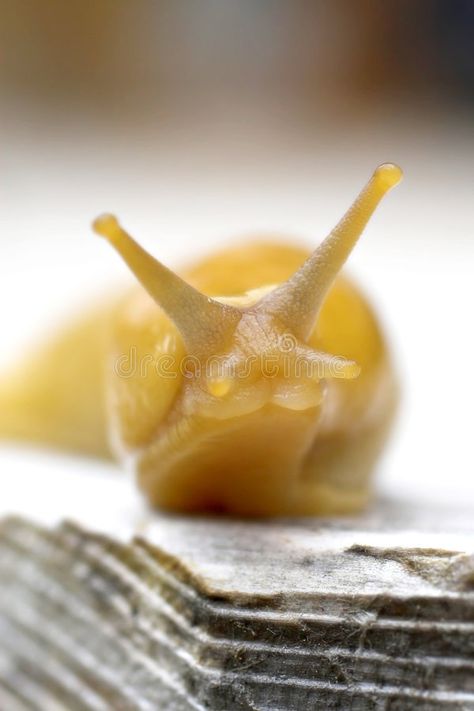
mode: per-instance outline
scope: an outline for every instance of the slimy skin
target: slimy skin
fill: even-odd
[[[90,314],[38,354],[33,364],[18,368],[0,389],[0,429],[6,436],[28,439],[90,454],[116,457],[135,472],[139,486],[153,506],[180,512],[214,512],[250,516],[331,514],[358,511],[371,499],[370,477],[389,429],[396,403],[396,384],[385,342],[373,311],[358,289],[339,272],[380,200],[401,178],[401,170],[390,163],[379,167],[339,224],[312,254],[290,244],[257,241],[223,251],[204,260],[177,276],[144,251],[109,214],[96,219],[93,227],[116,249],[141,284],[136,290]]]

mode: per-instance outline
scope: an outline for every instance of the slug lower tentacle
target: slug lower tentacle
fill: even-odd
[[[153,505],[179,511],[217,511],[245,515],[268,515],[348,512],[361,508],[370,497],[369,477],[387,433],[397,399],[391,361],[373,311],[354,285],[339,273],[379,201],[401,178],[401,170],[390,163],[379,167],[339,224],[312,254],[291,245],[257,242],[221,252],[177,276],[141,248],[110,214],[96,219],[94,229],[111,243],[140,282],[140,287],[98,314],[92,314],[45,350],[30,374],[20,370],[15,384],[4,390],[3,413],[8,406],[14,427],[0,419],[0,427],[9,436],[28,437],[93,453],[109,451],[134,469],[141,487]]]

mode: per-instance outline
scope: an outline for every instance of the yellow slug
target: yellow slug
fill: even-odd
[[[94,455],[115,456],[133,468],[140,487],[154,506],[185,512],[207,511],[246,515],[299,515],[343,513],[359,510],[370,498],[370,476],[392,420],[397,390],[390,357],[373,311],[356,287],[339,272],[381,198],[401,179],[401,170],[391,163],[379,166],[341,221],[312,254],[290,244],[256,242],[225,250],[198,263],[179,277],[154,259],[125,232],[114,217],[106,214],[95,221],[94,229],[111,243],[141,283],[134,291],[88,314],[0,381],[0,433],[5,437],[34,441]]]

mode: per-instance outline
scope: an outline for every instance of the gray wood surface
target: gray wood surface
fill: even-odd
[[[126,543],[68,521],[52,529],[18,518],[5,518],[0,525],[0,708],[5,711],[31,709],[51,710],[154,709],[173,711],[197,709],[280,711],[295,709],[395,710],[400,709],[474,709],[474,522],[469,512],[432,510],[382,501],[370,514],[358,519],[255,522],[153,515],[144,535]]]

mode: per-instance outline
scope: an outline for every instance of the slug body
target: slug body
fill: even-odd
[[[87,316],[36,356],[34,364],[11,373],[1,393],[0,428],[6,435],[43,442],[96,455],[114,455],[135,470],[139,485],[153,505],[176,511],[206,511],[248,515],[299,515],[345,513],[361,509],[370,497],[370,476],[387,434],[396,403],[396,387],[390,358],[374,313],[358,289],[339,272],[381,197],[402,178],[398,167],[388,164],[379,167],[343,219],[313,254],[292,245],[256,243],[228,249],[201,262],[178,277],[144,251],[109,215],[95,221],[94,229],[109,240],[135,274],[141,285],[135,291]]]

